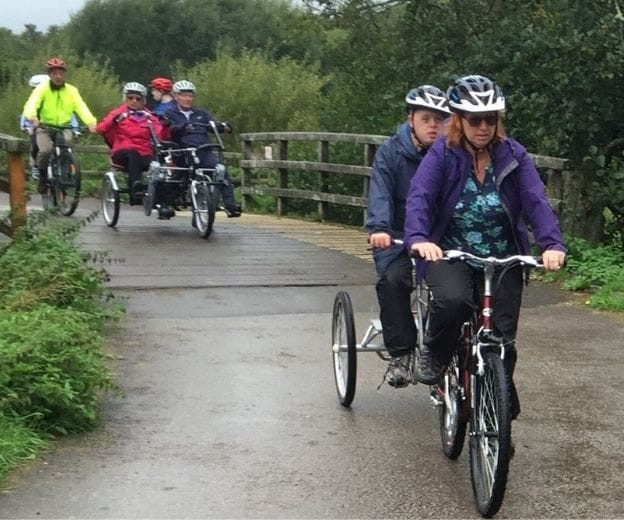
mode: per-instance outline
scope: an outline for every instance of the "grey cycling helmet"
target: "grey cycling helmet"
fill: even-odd
[[[447,94],[449,105],[453,111],[476,112],[501,111],[505,109],[505,99],[502,90],[491,80],[483,76],[477,75],[468,75],[455,80],[455,84],[448,89]]]
[[[131,93],[138,94],[145,98],[147,95],[147,90],[145,86],[140,83],[136,82],[127,82],[124,86],[122,91],[124,95]]]
[[[450,111],[448,107],[447,98],[444,92],[440,89],[431,85],[422,85],[409,91],[405,99],[407,113],[418,109],[428,109],[450,115]]]
[[[172,90],[174,94],[178,94],[182,92],[195,92],[196,90],[195,86],[192,82],[185,80],[181,80],[174,83]]]
[[[48,75],[46,74],[36,74],[31,77],[28,82],[29,86],[34,88],[43,82],[48,80],[50,79]]]

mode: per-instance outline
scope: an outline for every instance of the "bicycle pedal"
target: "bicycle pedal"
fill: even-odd
[[[433,396],[430,396],[430,401],[432,406],[434,407],[438,407],[443,406],[444,402],[437,397]]]

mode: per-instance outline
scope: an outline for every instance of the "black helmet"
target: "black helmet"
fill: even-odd
[[[448,103],[452,111],[478,112],[499,111],[505,110],[505,99],[502,90],[491,80],[483,76],[477,75],[467,75],[456,80],[454,85],[447,90]]]
[[[414,110],[421,109],[428,109],[450,115],[450,111],[448,107],[447,98],[443,91],[436,87],[431,85],[423,85],[410,90],[406,96],[405,100],[406,106],[406,110],[408,113]]]

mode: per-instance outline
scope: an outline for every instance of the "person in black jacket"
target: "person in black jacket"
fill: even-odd
[[[409,91],[405,99],[408,120],[400,126],[397,132],[378,149],[373,164],[368,201],[367,229],[369,233],[369,241],[372,246],[376,269],[379,277],[376,287],[379,303],[384,343],[392,359],[387,369],[385,378],[389,385],[399,388],[407,386],[411,379],[410,368],[410,355],[415,349],[417,338],[410,300],[411,286],[411,262],[403,245],[393,243],[393,239],[402,240],[404,235],[405,205],[411,179],[428,148],[441,133],[444,123],[450,116],[446,95],[439,88],[429,85],[423,85]]]
[[[172,140],[182,146],[187,147],[198,147],[209,142],[208,133],[212,130],[205,126],[211,121],[215,121],[217,130],[221,133],[225,132],[231,133],[232,129],[229,123],[219,122],[207,111],[200,109],[194,108],[194,103],[196,88],[192,82],[185,80],[174,83],[172,92],[176,103],[174,107],[167,110],[163,117],[163,123],[168,126]],[[235,202],[233,186],[230,176],[226,169],[225,178],[225,183],[222,188],[221,193],[226,212],[229,217],[239,217],[242,209]],[[197,151],[201,168],[214,168],[218,162],[218,158],[212,151],[206,149]]]

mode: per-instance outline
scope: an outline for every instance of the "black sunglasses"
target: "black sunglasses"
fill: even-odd
[[[128,95],[127,94],[126,99],[133,101],[142,101],[143,99],[143,97],[142,96],[134,95]]]
[[[482,116],[476,115],[471,115],[467,116],[465,114],[461,116],[468,122],[469,126],[474,127],[478,127],[484,122],[489,126],[495,126],[498,120],[498,116],[495,114],[490,114]]]

